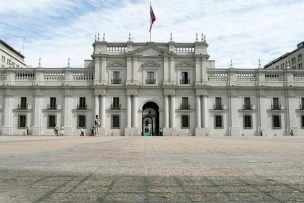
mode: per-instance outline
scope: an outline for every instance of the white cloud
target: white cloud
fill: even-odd
[[[249,1],[239,0],[229,1],[219,0],[215,1],[209,0],[169,0],[165,1],[155,0],[151,2],[157,18],[153,28],[153,41],[160,41],[165,42],[169,40],[169,33],[173,33],[175,42],[193,42],[195,38],[195,33],[204,32],[207,36],[211,58],[216,60],[216,66],[224,68],[228,66],[230,59],[234,60],[234,66],[242,68],[256,68],[260,57],[264,64],[284,53],[295,48],[297,43],[304,40],[304,27],[300,25],[304,18],[304,1],[288,0],[283,2],[278,0],[261,0]],[[65,66],[69,56],[73,65],[81,67],[84,59],[90,58],[94,34],[98,32],[105,32],[107,41],[127,41],[129,31],[134,35],[134,41],[149,41],[149,6],[148,2],[130,0],[118,1],[80,1],[39,0],[19,1],[11,8],[7,8],[14,4],[8,0],[2,0],[0,4],[0,14],[4,16],[8,14],[2,10],[10,10],[23,13],[23,19],[17,19],[19,23],[27,24],[29,30],[31,25],[41,21],[39,33],[32,37],[28,35],[28,41],[26,45],[27,64],[37,65],[38,58],[42,57],[43,65],[49,67],[56,67]],[[66,17],[67,16],[59,12],[74,13],[60,21],[60,16]],[[91,7],[82,13],[79,5]],[[42,14],[36,16],[37,10]]]

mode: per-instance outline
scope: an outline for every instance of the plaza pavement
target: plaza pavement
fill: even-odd
[[[0,136],[0,202],[156,202],[298,202],[304,202],[304,137],[160,137],[68,137]]]

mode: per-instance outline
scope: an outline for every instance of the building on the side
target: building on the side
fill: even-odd
[[[192,43],[179,43],[172,40],[166,43],[147,42],[143,43],[132,42],[130,38],[128,42],[108,42],[104,39],[93,42],[93,49],[92,60],[85,60],[85,68],[50,68],[0,69],[0,135],[21,135],[26,133],[27,127],[31,135],[54,135],[54,127],[63,125],[65,135],[80,135],[80,129],[84,127],[88,134],[93,126],[98,125],[98,134],[102,136],[120,135],[131,136],[150,135],[179,136],[261,136],[304,135],[304,70],[294,70],[289,67],[277,70],[257,68],[251,69],[216,69],[214,60],[210,60],[207,50],[208,45],[204,37]]]
[[[276,59],[270,62],[263,67],[266,69],[274,69],[278,70],[280,69],[284,69],[287,67],[288,63],[290,64],[290,68],[295,70],[297,69],[302,70],[304,65],[304,41],[298,44],[296,49],[283,55]]]
[[[2,40],[0,38],[0,68],[25,68],[27,67],[24,61],[24,57],[21,53],[17,51],[12,47]]]

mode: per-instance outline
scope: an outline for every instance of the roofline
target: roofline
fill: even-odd
[[[5,47],[9,49],[24,59],[25,58],[24,55],[23,55],[16,50],[8,44],[2,40],[0,38],[0,43],[2,43]]]
[[[277,58],[265,65],[264,68],[265,69],[279,61],[285,58],[286,58],[292,54],[304,48],[304,46],[301,46],[291,52],[288,52]]]

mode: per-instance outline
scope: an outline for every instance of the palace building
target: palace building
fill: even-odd
[[[87,134],[95,124],[96,115],[101,122],[97,134],[101,136],[139,136],[143,135],[184,136],[262,136],[304,135],[304,71],[298,68],[293,70],[288,63],[284,68],[276,70],[271,68],[239,69],[234,68],[222,69],[215,68],[215,61],[211,60],[207,51],[208,45],[204,36],[192,43],[179,43],[172,40],[166,43],[147,42],[143,43],[134,42],[130,39],[126,42],[107,42],[103,36],[102,40],[97,39],[93,44],[92,60],[85,60],[85,68],[44,68],[40,67],[23,69],[11,68],[0,69],[0,135],[23,135],[28,131],[32,135],[54,135],[54,127],[64,126],[64,135],[75,135],[79,136],[81,128],[86,128]]]

